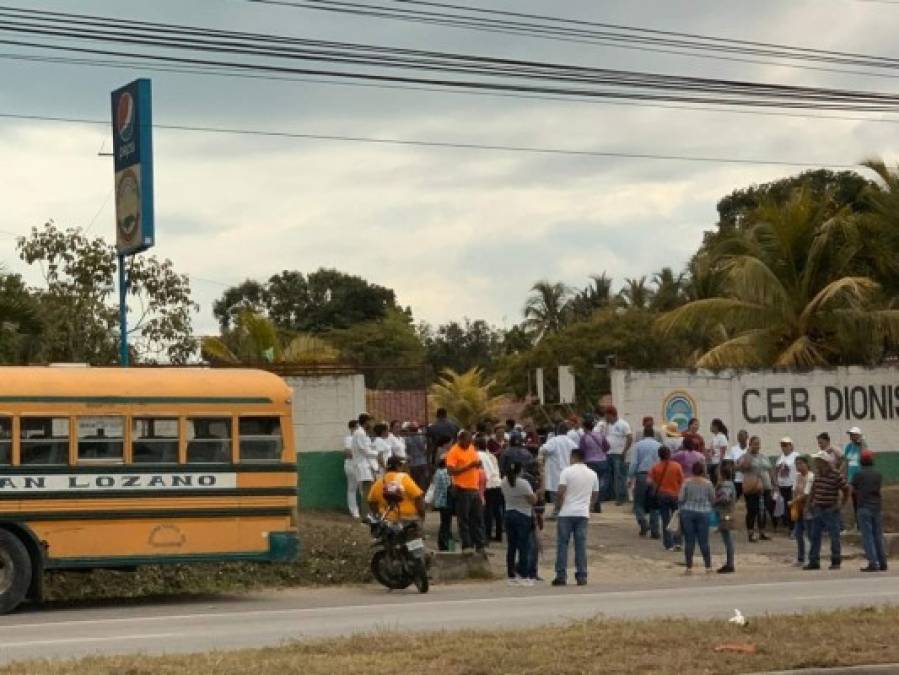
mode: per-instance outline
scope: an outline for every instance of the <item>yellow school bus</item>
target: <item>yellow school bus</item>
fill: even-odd
[[[234,560],[287,561],[297,557],[297,485],[290,388],[275,374],[253,370],[185,368],[108,368],[49,366],[45,367],[0,367],[0,612],[10,611],[26,597],[40,599],[42,572],[47,569],[121,567],[149,564]]]

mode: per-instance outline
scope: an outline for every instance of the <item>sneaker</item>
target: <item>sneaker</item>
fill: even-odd
[[[726,574],[733,573],[735,572],[735,568],[731,566],[727,565],[725,565],[720,568],[717,571],[718,574]]]
[[[577,585],[580,586],[586,586],[587,584],[587,580],[582,578],[583,579],[577,579]]]
[[[567,585],[567,581],[565,579],[557,578],[551,582],[551,586],[558,587],[565,586]]]
[[[869,565],[860,569],[861,572],[877,572],[881,571],[880,567],[876,565],[870,564]]]
[[[806,571],[815,570],[820,570],[820,564],[816,563],[807,563],[802,569]]]
[[[886,563],[884,563],[880,565],[880,570],[884,572],[888,571],[888,564]]]
[[[649,527],[645,524],[640,524],[639,535],[640,537],[644,537],[647,535],[649,531]]]
[[[762,541],[770,541],[770,539],[766,534],[762,533],[759,534],[759,539]]]
[[[649,537],[654,540],[658,540],[661,539],[661,535],[657,533],[649,535],[651,536]]]
[[[516,576],[514,577],[508,577],[507,580],[507,585],[510,586],[517,586],[520,584],[521,578],[520,578]]]
[[[529,578],[525,578],[520,580],[519,583],[520,586],[528,587],[532,587],[536,584],[534,580]]]
[[[677,544],[673,546],[673,550],[676,552],[681,552],[682,550],[682,546],[678,544]]]
[[[839,563],[833,563],[827,568],[830,570],[840,570],[841,568],[841,564]]]
[[[751,533],[749,533],[747,539],[749,543],[757,543],[757,539],[755,535]]]
[[[665,547],[665,551],[668,552],[673,552],[675,551],[675,547],[673,546],[669,546],[671,547]]]

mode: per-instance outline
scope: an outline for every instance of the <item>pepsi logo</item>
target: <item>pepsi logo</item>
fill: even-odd
[[[132,139],[134,131],[135,108],[133,96],[128,92],[124,92],[119,98],[116,108],[115,127],[117,134],[122,142],[128,142]]]

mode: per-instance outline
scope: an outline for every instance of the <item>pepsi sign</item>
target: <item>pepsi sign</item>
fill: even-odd
[[[116,248],[120,255],[133,254],[150,248],[154,243],[154,227],[151,86],[150,79],[138,79],[112,93],[113,148],[115,172],[116,234]]]

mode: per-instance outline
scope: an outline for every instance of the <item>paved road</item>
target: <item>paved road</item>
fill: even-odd
[[[899,576],[857,577],[843,573],[835,577],[823,572],[807,579],[750,584],[703,575],[681,580],[678,586],[658,589],[613,590],[577,587],[520,589],[494,584],[437,586],[425,597],[412,592],[389,593],[374,587],[344,589],[291,591],[180,602],[27,611],[0,618],[0,662],[40,657],[67,657],[98,653],[161,652],[190,652],[271,645],[294,639],[307,639],[389,629],[434,630],[472,626],[537,625],[596,616],[639,618],[656,616],[729,617],[735,607],[749,615],[888,603],[899,604]]]

